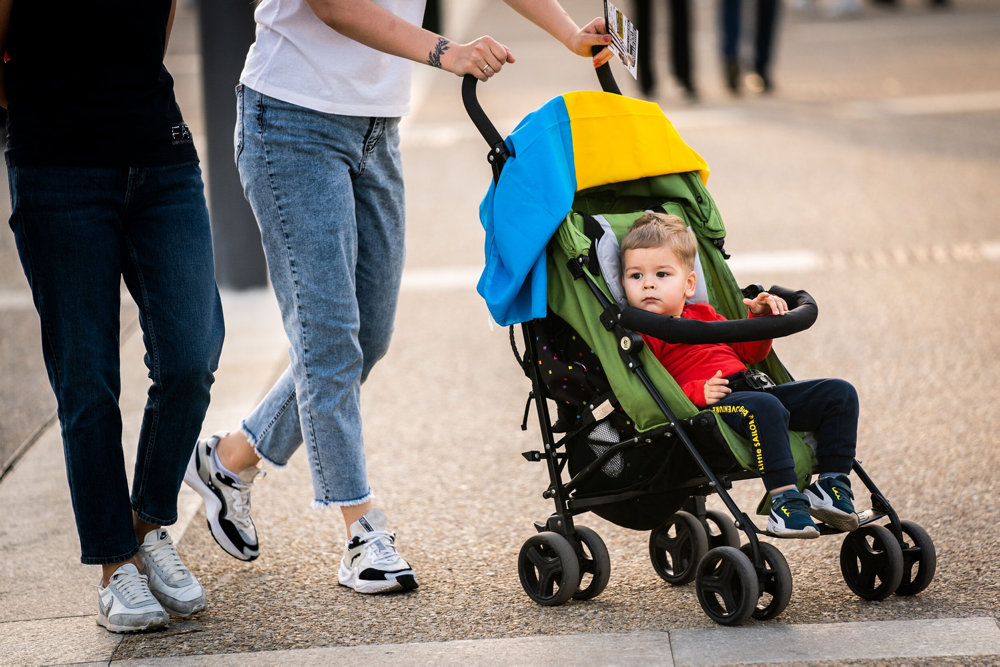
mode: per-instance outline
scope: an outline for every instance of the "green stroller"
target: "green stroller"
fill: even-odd
[[[725,625],[775,618],[787,607],[793,589],[789,565],[777,547],[758,538],[763,533],[729,495],[734,482],[757,478],[751,446],[710,411],[697,409],[647,348],[639,331],[675,343],[737,342],[786,336],[809,327],[816,320],[817,306],[808,293],[771,287],[788,300],[791,311],[784,318],[745,318],[744,296],[755,297],[761,286],[738,287],[726,263],[724,224],[706,187],[708,166],[679,136],[657,105],[621,96],[606,66],[597,72],[605,92],[584,91],[559,96],[526,117],[505,142],[475,99],[476,78],[465,77],[462,99],[471,118],[488,143],[494,178],[480,211],[487,237],[486,266],[478,286],[495,320],[510,327],[511,346],[531,386],[521,426],[526,429],[532,406],[537,414],[544,448],[522,453],[527,460],[546,463],[550,481],[542,496],[554,502],[554,511],[521,546],[517,566],[522,587],[530,599],[544,606],[594,598],[604,590],[610,578],[610,555],[599,534],[575,521],[589,511],[622,527],[649,532],[649,554],[654,571],[672,586],[694,582],[699,603],[710,619]],[[645,210],[660,210],[684,218],[698,240],[699,299],[710,302],[729,322],[704,322],[663,317],[625,306],[618,290],[618,242],[635,218]],[[859,529],[845,535],[839,557],[844,581],[855,594],[867,600],[919,593],[930,584],[937,564],[933,541],[918,524],[900,519],[857,460],[852,470],[871,494],[871,508],[859,513]],[[808,432],[790,434],[799,488],[807,486],[816,466]],[[757,367],[780,384],[792,378],[773,352]],[[705,498],[716,493],[728,512],[706,509]],[[766,493],[756,512],[767,514],[769,501]],[[820,523],[822,536],[842,532]],[[516,340],[515,324],[520,328],[522,353]]]

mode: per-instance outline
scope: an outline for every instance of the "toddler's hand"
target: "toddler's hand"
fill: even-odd
[[[783,315],[788,312],[787,302],[781,297],[766,292],[762,292],[754,299],[743,299],[744,304],[747,305],[751,313],[758,315],[768,313],[775,315]]]
[[[714,376],[706,381],[704,387],[704,392],[706,405],[711,405],[722,399],[732,391],[728,386],[728,380],[721,375],[722,371],[718,370]]]

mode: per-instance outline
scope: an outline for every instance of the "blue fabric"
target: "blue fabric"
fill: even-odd
[[[546,316],[547,306],[546,245],[571,208],[575,196],[576,184],[572,138],[569,118],[564,101],[559,96],[526,117],[505,141],[510,153],[496,185],[492,183],[480,206],[480,218],[485,230],[485,267],[477,287],[495,321],[504,326]]]

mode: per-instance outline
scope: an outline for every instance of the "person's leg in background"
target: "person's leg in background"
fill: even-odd
[[[634,24],[640,32],[640,36],[637,57],[637,72],[640,88],[644,97],[648,98],[652,97],[656,88],[656,76],[653,61],[655,57],[655,27],[653,23],[652,0],[634,0],[633,7],[635,14]]]
[[[697,89],[694,82],[693,71],[692,38],[691,40],[692,26],[691,4],[690,0],[669,0],[670,16],[670,34],[671,38],[670,49],[671,65],[674,76],[683,89],[688,100],[693,101],[697,99]]]
[[[720,9],[720,43],[723,60],[723,69],[725,84],[732,94],[737,95],[741,94],[741,69],[739,60],[742,4],[744,0],[721,0]]]
[[[778,30],[778,23],[780,19],[780,0],[756,0],[757,5],[755,29],[755,45],[754,72],[759,78],[760,92],[771,92],[774,86],[771,74],[771,68],[775,46],[775,40]]]

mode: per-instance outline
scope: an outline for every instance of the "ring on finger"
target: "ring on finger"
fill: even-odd
[[[482,69],[483,72],[488,74],[488,72],[491,68],[491,66],[487,64]]]

